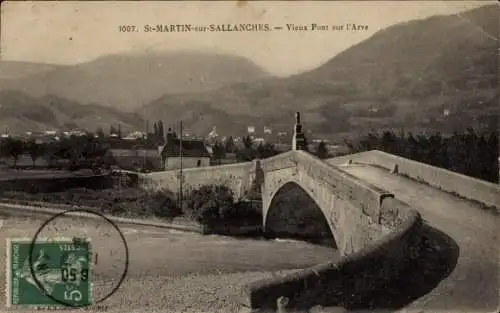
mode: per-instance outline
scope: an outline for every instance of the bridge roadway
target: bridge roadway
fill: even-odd
[[[400,199],[419,211],[428,224],[442,231],[455,240],[459,247],[459,256],[457,264],[453,272],[436,287],[433,291],[417,300],[401,311],[432,312],[499,312],[499,235],[498,226],[500,221],[498,217],[482,209],[477,205],[456,197],[451,194],[407,178],[395,175],[383,169],[366,165],[351,164],[338,167],[363,180],[393,193]]]

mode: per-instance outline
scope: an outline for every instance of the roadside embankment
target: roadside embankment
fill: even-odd
[[[52,216],[57,214],[61,214],[66,211],[71,210],[81,209],[93,212],[99,212],[96,208],[58,204],[28,201],[16,200],[9,199],[7,202],[5,199],[0,199],[0,215],[19,216],[31,216],[35,215],[40,216]],[[104,214],[105,217],[114,222],[124,225],[139,225],[156,227],[173,229],[181,231],[185,231],[203,233],[203,228],[200,226],[186,223],[176,222],[172,222],[168,223],[160,220],[131,218],[119,217],[107,214]],[[83,218],[94,219],[101,219],[101,217],[94,214],[83,212],[69,212],[61,216],[61,218],[70,218],[76,216]]]

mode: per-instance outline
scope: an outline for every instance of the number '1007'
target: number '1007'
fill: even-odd
[[[67,269],[69,268],[61,268],[61,274],[62,280],[63,282],[72,281],[76,281],[77,277],[77,275],[80,275],[80,280],[83,281],[87,281],[88,279],[88,269],[81,269],[79,273],[77,269],[73,268]]]

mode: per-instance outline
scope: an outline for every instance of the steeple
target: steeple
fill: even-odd
[[[302,127],[300,119],[300,112],[296,112],[295,117],[295,124],[293,138],[292,149],[295,150],[306,150],[306,143],[305,136],[302,130]]]

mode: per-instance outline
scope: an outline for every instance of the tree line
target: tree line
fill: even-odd
[[[499,183],[499,159],[498,132],[484,133],[479,134],[470,128],[465,132],[461,133],[455,132],[450,136],[445,136],[440,133],[428,134],[421,133],[416,135],[410,132],[397,134],[391,131],[386,131],[382,133],[371,132],[356,142],[345,141],[351,153],[361,152],[375,149],[459,173],[494,183]]]
[[[224,141],[216,141],[213,145],[214,160],[221,160],[229,153],[234,153],[238,161],[242,162],[246,162],[258,159],[268,158],[283,152],[278,149],[274,144],[267,142],[266,143],[260,142],[256,145],[254,139],[249,135],[242,137],[242,144],[238,146],[235,143],[233,138],[229,137]],[[315,155],[320,158],[327,158],[329,154],[326,143],[322,141],[317,145],[314,151],[310,151],[309,145],[306,139],[306,151]]]
[[[33,139],[23,140],[9,137],[3,138],[0,142],[0,156],[4,158],[10,158],[13,162],[13,167],[17,167],[17,163],[22,155],[29,155],[33,163],[33,167],[35,167],[36,161],[43,157],[47,162],[49,167],[56,167],[60,166],[58,161],[63,160],[67,160],[67,168],[71,170],[81,168],[91,168],[95,169],[103,166],[105,162],[105,156],[108,149],[101,140],[92,135],[86,135],[84,136],[73,136],[52,142],[38,142]]]
[[[161,120],[157,120],[159,121],[154,122],[152,132],[150,132],[149,128],[147,131],[147,135],[151,137],[165,138],[164,126],[163,122]],[[119,138],[122,138],[122,131],[120,125],[117,127],[113,126],[115,125],[110,125],[109,132],[108,132],[110,136],[114,135]],[[102,138],[106,137],[104,130],[101,126],[95,130],[95,135],[96,133],[97,137]]]

